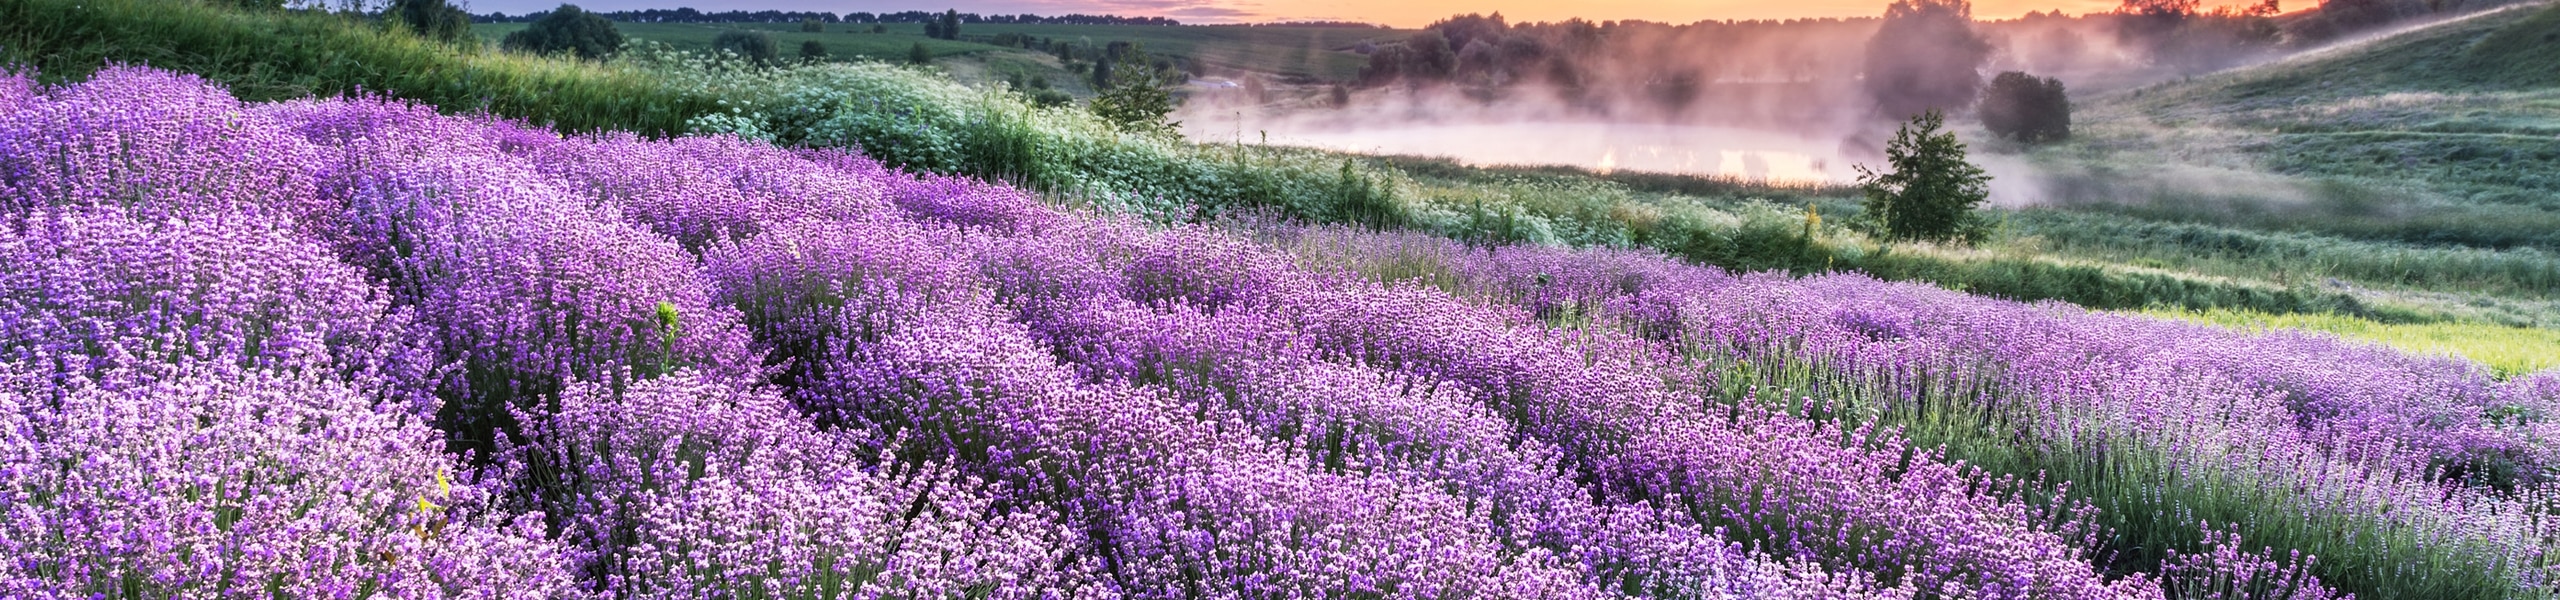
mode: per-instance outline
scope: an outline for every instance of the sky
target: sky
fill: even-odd
[[[843,13],[954,9],[983,14],[1114,14],[1126,16],[1162,16],[1188,23],[1256,22],[1290,20],[1352,20],[1412,28],[1456,14],[1500,12],[1511,21],[1557,21],[1577,17],[1595,21],[1633,19],[1682,24],[1705,20],[1880,16],[1888,0],[1186,0],[770,0],[742,1],[696,0],[568,0],[586,9],[603,11],[690,6],[704,11],[768,9]],[[2027,12],[2059,9],[2074,14],[2110,10],[2120,3],[2115,0],[1975,0],[1975,16],[1986,19],[2012,19]],[[554,7],[563,0],[465,0],[470,11],[518,14]],[[2311,0],[2287,0],[2288,6]]]

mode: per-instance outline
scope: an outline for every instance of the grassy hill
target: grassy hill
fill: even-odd
[[[2081,140],[2037,153],[2044,164],[2075,175],[2081,188],[2158,190],[2147,194],[2068,198],[2089,207],[2148,217],[2426,245],[2560,250],[2560,89],[2549,79],[2517,74],[2560,72],[2560,60],[2526,42],[2552,35],[2560,8],[2528,6],[2471,16],[2269,64],[2080,100]],[[2115,165],[2145,164],[2144,173],[2271,174],[2253,195],[2198,194],[2202,186],[2110,173]]]

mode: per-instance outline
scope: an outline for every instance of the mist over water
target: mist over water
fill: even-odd
[[[1602,171],[1624,170],[1714,176],[1784,182],[1847,181],[1855,175],[1841,155],[1839,140],[1825,141],[1798,133],[1727,126],[1579,120],[1489,121],[1409,121],[1332,123],[1292,120],[1254,120],[1233,116],[1201,115],[1185,122],[1186,134],[1198,141],[1214,143],[1259,143],[1266,140],[1273,145],[1303,146],[1372,154],[1447,157],[1469,165],[1562,165]]]

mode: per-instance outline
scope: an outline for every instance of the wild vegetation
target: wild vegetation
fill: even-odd
[[[725,136],[650,142],[623,132],[574,136],[375,99],[243,104],[198,79],[126,66],[67,87],[0,86],[0,166],[8,175],[6,413],[42,434],[10,447],[7,544],[45,559],[6,564],[9,589],[164,597],[254,584],[284,595],[337,588],[410,594],[855,595],[888,589],[989,597],[1186,596],[1193,590],[1280,596],[1763,597],[2537,597],[2549,527],[2532,506],[2548,459],[2536,426],[2559,400],[2547,375],[2498,381],[2477,367],[2306,336],[2245,334],[1990,299],[1857,276],[1738,276],[1641,252],[1474,245],[1416,234],[1280,225],[1244,232],[1064,211],[1019,188],[898,172],[857,154],[797,151]],[[275,547],[347,549],[344,563],[202,560]],[[242,450],[376,454],[401,451],[400,464],[240,459]],[[375,437],[295,432],[385,422]],[[276,419],[277,406],[316,406],[305,420]],[[67,420],[60,406],[112,416]]]
[[[641,41],[592,59],[433,39],[395,20],[181,2],[11,0],[0,4],[0,58],[25,66],[0,80],[0,432],[0,555],[0,596],[790,597],[2247,598],[2550,598],[2560,377],[2546,357],[2548,325],[2560,277],[2546,248],[2216,222],[2195,198],[1978,212],[1984,151],[2014,154],[2082,181],[2160,181],[2098,164],[2171,155],[2191,129],[2387,108],[2394,124],[2435,118],[2366,93],[2416,83],[2383,78],[2277,100],[2253,95],[2377,61],[2326,56],[2092,97],[2070,138],[2029,147],[1918,122],[1872,189],[1559,168],[1468,168],[1447,160],[1182,141],[1157,128],[1171,61],[1098,44],[1103,86],[1134,102],[1074,105],[879,61],[734,60]],[[2548,22],[2510,10],[2367,45],[2450,65],[2481,41]],[[2401,181],[2443,207],[2497,205],[2444,189],[2532,189],[2459,171],[2498,160],[2474,156],[2406,178],[2341,175],[2341,190]],[[2459,107],[2538,95],[2541,89],[2450,88]],[[2289,138],[2271,147],[2194,145],[2223,159],[2277,160]],[[2531,132],[2536,108],[2459,115]],[[768,47],[801,35],[874,35],[736,28]]]

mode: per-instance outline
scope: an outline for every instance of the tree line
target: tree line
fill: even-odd
[[[587,12],[609,20],[621,22],[674,23],[784,23],[813,21],[823,23],[938,23],[948,17],[967,24],[1051,24],[1179,26],[1179,21],[1162,17],[1132,17],[1113,15],[1070,14],[1047,16],[1026,13],[986,15],[953,11],[937,12],[917,10],[879,13],[865,12],[836,13],[823,11],[739,10],[712,12],[686,8]],[[473,16],[476,22],[535,22],[545,17],[552,11],[537,11],[520,15],[509,15],[501,12]]]

